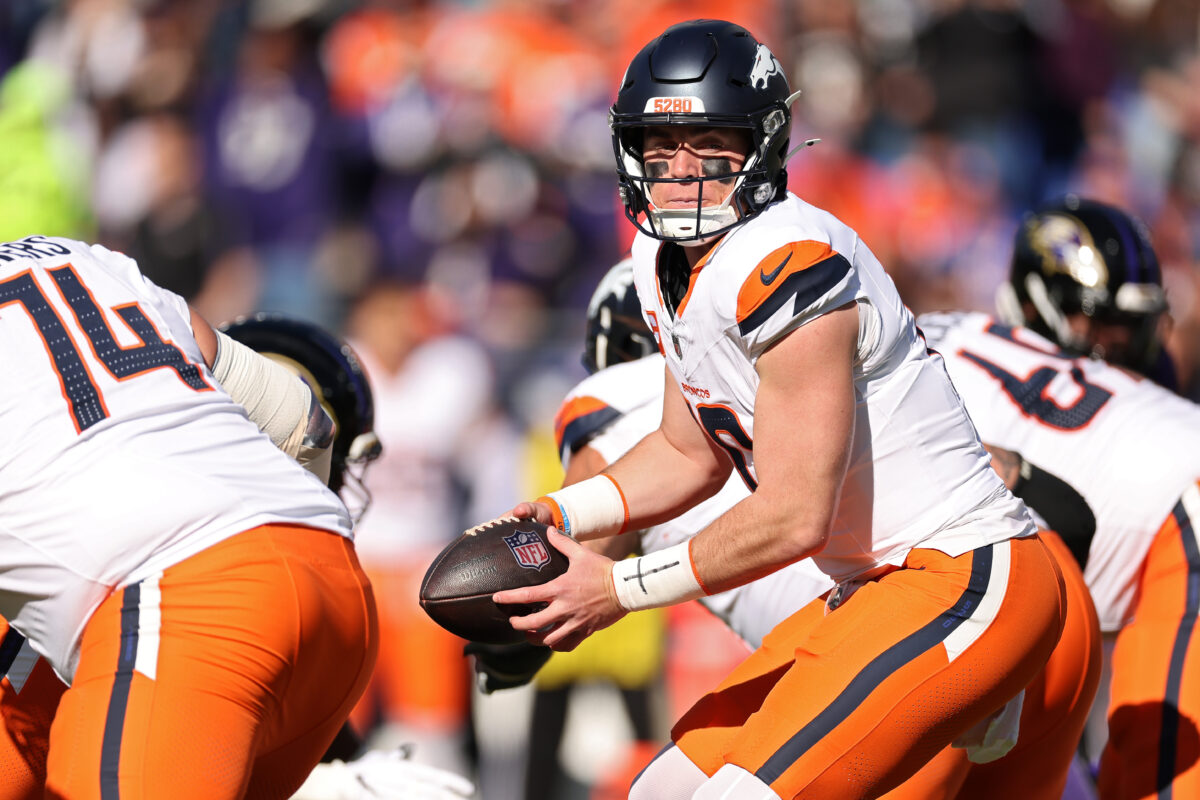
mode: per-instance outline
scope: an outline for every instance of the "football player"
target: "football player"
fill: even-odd
[[[351,346],[318,326],[278,314],[260,313],[223,326],[220,331],[261,354],[280,363],[305,380],[336,424],[337,433],[331,448],[331,466],[327,485],[343,499],[356,523],[363,517],[372,499],[363,481],[366,469],[383,451],[374,429],[374,396],[366,374]],[[404,747],[388,751],[369,750],[361,752],[362,743],[347,722],[321,760],[291,800],[353,800],[380,797],[403,797],[418,800],[460,800],[474,795],[474,786],[466,778],[410,758],[412,748]]]
[[[1025,326],[1056,343],[1067,353],[1091,356],[1137,372],[1174,391],[1178,389],[1174,365],[1162,344],[1171,325],[1160,266],[1144,224],[1117,208],[1071,194],[1043,206],[1023,220],[1015,238],[1009,278],[997,290],[998,317],[1007,324]]]
[[[1059,570],[1022,502],[1007,492],[940,363],[929,355],[889,276],[853,231],[785,190],[793,96],[781,63],[747,31],[726,21],[699,20],[672,26],[633,57],[610,115],[623,199],[638,232],[632,251],[638,296],[667,364],[661,425],[601,474],[511,509],[565,531],[550,538],[571,562],[568,572],[545,585],[496,593],[496,602],[545,602],[546,608],[511,621],[534,641],[568,651],[588,634],[637,609],[669,605],[735,588],[809,557],[837,586],[776,626],[750,656],[674,726],[672,746],[651,762],[634,785],[631,797],[766,798],[876,796],[902,783],[939,751],[968,736],[977,747],[1011,740],[1023,689],[1041,671],[1063,631],[1067,600]],[[687,541],[635,559],[612,561],[574,541],[611,536],[670,520],[720,490],[734,470],[752,492]]]
[[[379,456],[381,448],[373,429],[373,399],[368,381],[352,350],[344,343],[315,325],[276,314],[259,314],[222,327],[219,332],[280,364],[304,379],[334,423],[337,431],[330,449],[328,486],[342,497],[356,521],[366,511],[370,498],[360,480],[369,463]],[[48,733],[59,699],[67,687],[14,630],[8,630],[0,652],[0,673],[7,673],[0,690],[5,726],[0,742],[0,768],[6,779],[0,783],[0,799],[16,800],[43,796]],[[355,758],[362,744],[344,724],[326,754],[294,796],[303,800],[384,796],[395,793],[432,800],[455,800],[472,795],[474,788],[467,779],[409,760],[406,751],[383,753],[369,751]]]
[[[1059,800],[1068,777],[1067,770],[1098,682],[1100,667],[1099,628],[1081,571],[1065,546],[1052,534],[1047,534],[1069,592],[1067,625],[1045,669],[1026,687],[1017,745],[1002,759],[984,764],[988,754],[950,747],[888,797],[893,799],[930,797],[1010,797],[1018,786],[1029,797]],[[614,266],[600,283],[589,305],[584,364],[593,374],[575,387],[562,403],[555,426],[568,484],[590,477],[621,456],[658,425],[662,406],[662,359],[640,314],[629,260]],[[829,578],[806,559],[740,587],[699,600],[754,649],[771,628],[834,586]],[[636,534],[589,541],[613,558],[662,550],[686,539],[749,494],[742,480],[734,475],[718,494],[675,519]],[[531,679],[538,668],[533,655],[549,648],[528,644],[492,648],[477,645],[475,666],[485,690],[517,685]],[[1054,486],[1052,502],[1061,506],[1061,487]],[[1029,483],[1018,477],[1013,483]]]
[[[61,238],[35,236],[0,246],[0,340],[9,373],[0,390],[6,420],[0,445],[10,457],[0,467],[0,612],[67,685],[50,728],[46,794],[73,797],[288,797],[326,750],[364,686],[377,646],[373,595],[352,548],[350,518],[341,500],[296,461],[327,475],[335,427],[307,385],[288,370],[213,329],[176,296],[148,282],[131,259],[103,248]]]
[[[1023,306],[1044,309],[1031,324],[1054,339],[977,313],[923,315],[918,322],[931,347],[939,352],[983,439],[1019,453],[1076,487],[1094,520],[1094,535],[1071,543],[1080,560],[1106,636],[1116,642],[1109,664],[1108,739],[1101,758],[1098,788],[1102,798],[1181,797],[1199,796],[1200,678],[1187,662],[1200,598],[1193,585],[1200,566],[1194,531],[1200,508],[1200,408],[1128,370],[1163,375],[1154,332],[1165,309],[1157,260],[1142,224],[1117,208],[1070,196],[1032,215],[1016,236],[1010,288],[1000,294],[1002,317],[1013,319],[1014,308],[1002,301],[1025,286]],[[1083,352],[1117,358],[1118,367],[1078,355]]]

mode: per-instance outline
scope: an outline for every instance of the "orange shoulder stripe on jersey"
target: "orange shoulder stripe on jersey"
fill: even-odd
[[[757,267],[746,279],[739,290],[736,313],[738,324],[743,324],[777,292],[785,293],[784,298],[797,292],[796,281],[791,277],[816,265],[834,258],[844,261],[829,243],[807,240],[790,243],[773,251],[760,261]]]
[[[556,444],[561,458],[566,452],[573,452],[583,445],[597,433],[621,415],[619,411],[593,396],[582,395],[568,400],[561,406],[555,418],[555,430]]]

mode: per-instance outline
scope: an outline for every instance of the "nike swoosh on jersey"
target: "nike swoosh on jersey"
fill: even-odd
[[[747,276],[739,292],[737,304],[737,321],[741,335],[746,335],[761,326],[777,311],[793,300],[793,314],[799,313],[837,285],[851,269],[851,265],[826,242],[806,240],[790,243],[768,255],[761,263],[782,257],[780,263],[771,273],[772,286],[764,282],[765,270],[759,266],[757,281],[752,273]]]
[[[760,280],[764,286],[768,286],[773,283],[789,261],[791,260],[792,254],[790,251],[785,258],[778,264],[776,268],[769,273],[765,273],[760,266]]]

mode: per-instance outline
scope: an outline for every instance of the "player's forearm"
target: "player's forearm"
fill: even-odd
[[[719,491],[729,477],[731,466],[727,460],[710,459],[696,460],[676,449],[660,431],[655,430],[605,471],[621,489],[630,510],[627,530],[640,530],[670,520]]]
[[[694,458],[674,447],[659,430],[646,437],[620,459],[600,474],[564,487],[538,499],[550,510],[555,528],[580,541],[610,537],[625,531],[640,530],[670,519],[717,492],[728,477],[731,468],[728,461],[707,450],[699,454],[709,458]]]
[[[693,538],[689,552],[697,578],[708,594],[713,594],[746,584],[802,559],[820,552],[828,538],[832,522],[832,506],[820,504],[801,507],[787,503],[771,502],[768,498],[754,494],[738,503]]]

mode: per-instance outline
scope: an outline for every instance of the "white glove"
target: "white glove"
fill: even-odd
[[[467,779],[454,773],[432,766],[416,763],[408,759],[409,747],[403,747],[390,751],[369,751],[360,757],[349,762],[336,761],[318,764],[300,789],[293,795],[292,800],[466,800],[475,796],[475,786]]]
[[[973,763],[982,764],[997,760],[1007,754],[1016,745],[1019,734],[1019,724],[1023,706],[1024,690],[1022,690],[1000,710],[977,725],[954,741],[953,746],[966,750],[969,760]]]

